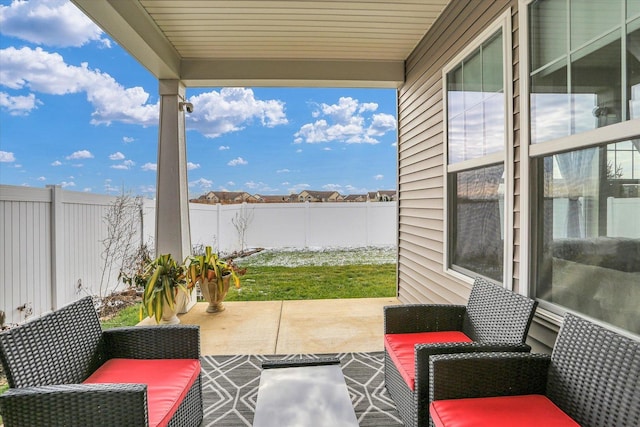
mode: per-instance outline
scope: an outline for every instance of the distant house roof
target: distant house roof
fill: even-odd
[[[203,203],[208,203],[212,204],[219,203],[227,203],[250,202],[256,202],[257,200],[254,196],[246,192],[213,191],[211,191],[201,196],[197,199],[191,199],[190,202]]]
[[[336,191],[323,191],[303,190],[298,196],[298,200],[321,201],[334,201],[338,199],[341,195]]]
[[[256,199],[260,202],[267,203],[283,203],[290,202],[292,196],[290,195],[263,195],[257,194],[255,195]]]
[[[357,202],[366,201],[367,199],[367,195],[365,194],[351,194],[344,197],[344,201],[351,202]]]

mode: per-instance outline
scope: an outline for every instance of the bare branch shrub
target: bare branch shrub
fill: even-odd
[[[122,271],[131,271],[132,263],[136,262],[136,253],[143,245],[141,241],[142,207],[142,200],[140,196],[133,197],[123,192],[112,203],[108,208],[103,218],[107,226],[107,236],[102,242],[104,249],[102,253],[103,265],[98,296],[104,297],[117,287],[117,281],[113,287],[110,283],[113,273],[117,271],[120,279]]]
[[[236,212],[235,216],[231,220],[238,234],[239,240],[241,247],[241,253],[245,252],[246,246],[246,234],[249,226],[253,220],[254,216],[254,209],[248,210],[244,204],[240,212]]]

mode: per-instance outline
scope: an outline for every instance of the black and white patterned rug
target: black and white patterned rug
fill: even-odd
[[[304,354],[280,356],[276,355],[206,356],[201,357],[203,374],[204,426],[252,426],[263,361],[303,358],[339,357],[342,370],[355,411],[360,426],[391,427],[399,427],[403,425],[393,403],[384,386],[384,352],[373,352],[371,353],[347,353],[314,355]]]

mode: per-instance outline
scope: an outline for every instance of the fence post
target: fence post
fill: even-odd
[[[365,246],[369,246],[370,242],[370,234],[372,231],[371,222],[371,206],[372,206],[369,200],[366,201],[365,219],[364,224],[365,222]]]
[[[308,237],[310,233],[310,203],[308,200],[304,202],[305,206],[305,211],[304,222],[305,226],[304,235],[304,248],[308,248]]]
[[[51,267],[51,298],[52,310],[56,310],[66,302],[64,286],[65,273],[64,268],[64,214],[63,199],[64,197],[62,188],[58,185],[46,185],[51,191]]]

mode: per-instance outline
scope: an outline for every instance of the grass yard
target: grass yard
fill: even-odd
[[[255,301],[362,298],[393,297],[396,291],[396,253],[394,248],[355,248],[357,249],[287,250],[267,250],[236,261],[240,267],[247,267],[247,273],[241,277],[242,284],[240,290],[232,287],[225,301]],[[139,304],[125,309],[108,321],[103,322],[104,328],[135,325],[139,320]]]
[[[335,267],[319,266],[308,266],[292,267],[272,266],[250,267],[247,272],[242,278],[242,285],[240,289],[232,288],[227,296],[225,301],[258,301],[281,300],[334,299],[359,298],[390,297],[395,295],[395,279],[396,273],[395,264],[384,264],[380,265],[348,265]]]
[[[113,317],[107,320],[101,322],[103,329],[108,329],[116,327],[136,325],[140,320],[139,316],[140,314],[140,304],[136,304],[125,308],[121,310]]]

